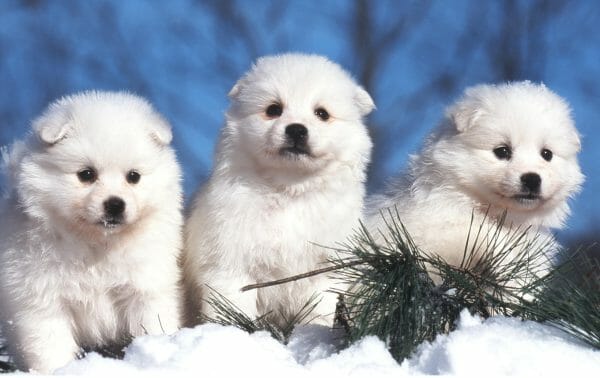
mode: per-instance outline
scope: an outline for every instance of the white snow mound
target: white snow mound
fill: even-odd
[[[471,375],[574,376],[600,376],[600,352],[549,326],[513,318],[495,317],[485,321],[464,311],[457,330],[420,346],[414,356],[400,364],[392,358],[383,342],[374,337],[367,337],[339,353],[335,353],[335,338],[326,327],[312,326],[299,327],[286,347],[263,332],[248,334],[238,329],[211,324],[202,325],[192,329],[183,329],[171,336],[164,335],[139,337],[128,347],[123,361],[105,358],[93,353],[58,370],[57,375],[116,376],[222,377],[226,376],[287,377],[364,377],[368,378],[428,375],[463,376]]]

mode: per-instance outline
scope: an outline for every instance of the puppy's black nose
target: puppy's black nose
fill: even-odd
[[[536,173],[527,173],[522,175],[520,179],[522,184],[523,188],[533,193],[537,193],[540,191],[541,181],[541,177]]]
[[[108,216],[115,217],[121,216],[125,210],[126,204],[121,198],[113,196],[108,198],[103,204],[105,212]]]
[[[296,145],[305,145],[308,138],[308,129],[304,125],[295,123],[296,124],[291,124],[286,127],[285,131],[286,137]]]

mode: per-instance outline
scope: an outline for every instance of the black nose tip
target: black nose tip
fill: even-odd
[[[112,217],[116,217],[122,215],[125,209],[126,205],[124,201],[121,198],[113,196],[104,202],[103,206],[106,214]]]
[[[521,176],[521,182],[524,188],[530,191],[535,193],[539,192],[541,184],[541,178],[538,174],[534,173],[526,173]]]
[[[303,124],[291,124],[286,127],[285,131],[286,137],[292,141],[296,144],[305,144],[308,138],[308,130]]]

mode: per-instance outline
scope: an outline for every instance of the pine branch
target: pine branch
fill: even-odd
[[[342,264],[341,266],[331,266],[314,270],[300,274],[277,280],[260,283],[251,284],[245,286],[240,289],[241,292],[278,285],[295,281],[306,278],[337,270],[354,265],[363,263],[356,261],[358,262]]]
[[[216,317],[212,318],[202,315],[202,320],[208,322],[215,323],[227,326],[234,326],[249,333],[253,333],[259,331],[267,331],[276,339],[286,345],[293,331],[296,326],[310,320],[309,318],[313,311],[320,301],[319,297],[316,294],[310,297],[304,305],[295,313],[290,316],[286,316],[280,313],[280,317],[284,319],[283,323],[277,323],[270,321],[270,313],[264,314],[254,319],[245,313],[227,298],[208,286],[210,293],[206,302],[215,311]]]
[[[394,222],[390,222],[386,219],[387,226],[391,232],[385,237],[383,245],[377,244],[363,225],[347,249],[350,255],[346,260],[364,262],[339,271],[343,277],[352,287],[345,295],[351,320],[351,327],[348,336],[349,342],[353,342],[367,335],[376,335],[385,340],[392,355],[399,360],[411,354],[415,347],[425,340],[431,340],[439,333],[451,328],[459,311],[449,311],[448,307],[456,306],[444,290],[438,290],[427,272],[424,260],[420,252],[401,224]]]
[[[349,311],[351,328],[349,334],[350,343],[367,335],[376,335],[385,340],[392,355],[399,361],[411,355],[423,341],[432,341],[439,333],[447,333],[453,329],[461,311],[465,308],[484,317],[499,314],[511,316],[524,313],[528,308],[522,305],[525,296],[537,293],[548,262],[545,252],[552,248],[551,239],[544,239],[536,235],[529,229],[504,227],[505,216],[496,222],[486,219],[479,225],[471,224],[461,263],[457,266],[448,263],[439,256],[427,254],[418,248],[399,219],[398,213],[390,210],[387,214],[383,214],[386,228],[382,235],[383,242],[377,243],[364,226],[345,248],[348,255],[344,262],[353,261],[352,266],[347,267],[337,264],[343,277],[352,287],[345,295]],[[442,284],[436,285],[431,277],[439,278]]]
[[[562,330],[600,350],[600,263],[589,258],[580,250],[554,270],[551,274],[532,285],[531,290],[536,292],[536,299],[532,301],[525,301],[521,302],[520,314],[523,318],[545,323]]]

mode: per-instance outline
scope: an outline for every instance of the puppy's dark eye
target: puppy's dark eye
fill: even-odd
[[[323,108],[317,108],[315,111],[315,115],[320,119],[323,121],[327,121],[330,117],[329,113]]]
[[[276,103],[268,106],[265,112],[266,115],[271,118],[275,118],[280,116],[283,112],[283,108],[281,104]]]
[[[78,172],[77,171],[77,176],[81,183],[92,183],[96,181],[97,177],[97,173],[94,168],[87,167]]]
[[[541,155],[544,160],[548,161],[548,162],[552,160],[553,156],[552,150],[544,149],[541,151]]]
[[[496,157],[501,160],[510,160],[512,153],[511,149],[507,146],[502,146],[495,148],[493,151]]]
[[[134,170],[132,170],[128,172],[126,176],[126,181],[131,184],[136,184],[140,181],[141,177],[140,173]]]

